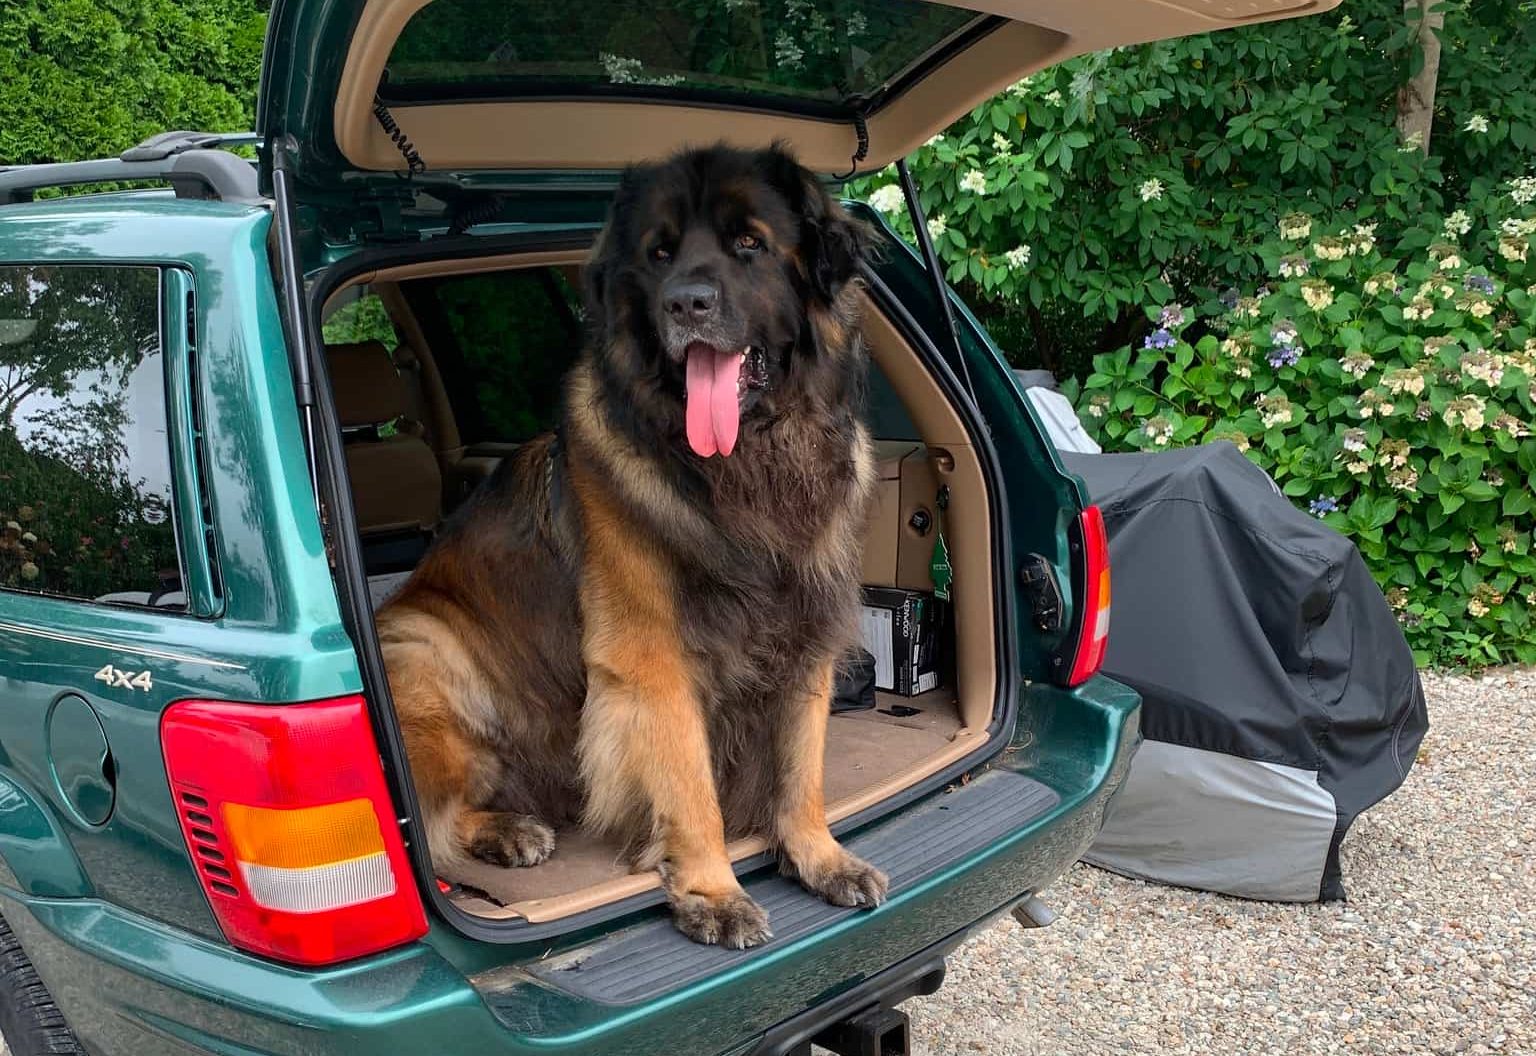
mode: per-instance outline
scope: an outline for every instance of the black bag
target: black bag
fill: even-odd
[[[873,655],[859,646],[838,668],[835,677],[831,707],[832,713],[869,710],[876,708],[875,663]]]

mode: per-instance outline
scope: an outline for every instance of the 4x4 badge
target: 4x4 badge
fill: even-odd
[[[95,673],[93,679],[105,682],[112,688],[124,688],[148,691],[153,688],[151,673],[147,670],[137,673],[116,668],[108,664]]]

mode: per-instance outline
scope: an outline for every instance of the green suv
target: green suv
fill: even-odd
[[[728,848],[748,893],[771,913],[776,937],[746,952],[694,945],[671,929],[655,874],[624,872],[617,848],[572,831],[546,863],[525,869],[430,861],[376,636],[374,611],[416,563],[438,528],[508,454],[552,424],[560,379],[582,339],[578,279],[622,165],[698,142],[789,143],[807,167],[835,179],[895,163],[979,101],[1035,69],[1084,51],[1329,7],[1301,0],[1214,4],[1186,0],[996,0],[984,12],[920,0],[588,0],[564,6],[525,0],[278,0],[272,8],[255,137],[167,133],[106,161],[0,169],[0,1027],[14,1054],[709,1053],[906,1052],[902,999],[940,985],[946,955],[973,929],[1011,907],[1040,921],[1035,895],[1091,842],[1138,739],[1136,695],[1097,674],[1110,609],[1103,523],[1057,458],[1003,356],[938,278],[918,191],[898,166],[920,246],[887,234],[865,281],[871,424],[883,478],[867,532],[865,580],[889,597],[943,596],[942,663],[831,719],[826,750],[826,803],[837,836],[891,878],[889,901],[868,912],[828,906],[776,874],[767,847],[747,839]],[[60,198],[55,189],[102,182],[145,188]],[[254,143],[255,164],[226,148]]]

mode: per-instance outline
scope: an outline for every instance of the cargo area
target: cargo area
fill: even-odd
[[[554,425],[562,376],[582,347],[581,252],[559,251],[467,260],[406,263],[370,271],[332,293],[323,316],[323,335],[374,609],[404,582],[446,518],[516,447]],[[879,687],[856,711],[850,698],[835,702],[826,745],[826,803],[832,824],[866,813],[987,746],[997,697],[992,554],[988,497],[979,459],[956,411],[897,327],[870,303],[865,308],[864,333],[871,360],[868,422],[876,441],[878,484],[865,533],[863,629]],[[630,873],[619,848],[572,828],[558,832],[555,854],[537,868],[506,868],[475,862],[439,871],[459,909],[488,920],[557,921],[658,889],[656,873]],[[940,534],[954,575],[950,602],[936,600],[931,566]],[[754,837],[730,844],[732,860],[746,862],[768,849]]]

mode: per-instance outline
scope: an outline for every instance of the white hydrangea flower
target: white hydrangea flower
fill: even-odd
[[[942,134],[936,134],[927,140],[924,145],[931,148],[943,142],[945,138]]]
[[[1045,102],[1051,105],[1058,106],[1062,104],[1063,98],[1062,94],[1060,90],[1052,90],[1043,97]]]
[[[1012,145],[1010,141],[1000,133],[994,133],[992,140],[992,144],[994,151],[998,154],[1008,154],[1011,150]]]
[[[1451,401],[1447,406],[1442,416],[1447,425],[1454,426],[1459,423],[1469,430],[1474,432],[1481,429],[1485,423],[1486,401],[1481,397],[1470,393]]]
[[[1445,219],[1443,227],[1444,234],[1447,239],[1454,239],[1468,234],[1472,226],[1472,221],[1468,213],[1461,208],[1453,212]]]
[[[1030,246],[1026,244],[1021,244],[1003,255],[1008,267],[1015,269],[1023,267],[1030,262],[1032,251]]]
[[[1439,269],[1443,271],[1455,270],[1461,267],[1463,262],[1459,256],[1455,254],[1448,254],[1440,259],[1438,263]]]
[[[1526,205],[1536,200],[1536,176],[1528,176],[1513,178],[1509,183],[1511,199],[1517,204]]]
[[[1160,179],[1153,177],[1142,182],[1138,190],[1141,200],[1145,202],[1159,200],[1163,197],[1164,186]]]
[[[1528,237],[1536,232],[1536,218],[1518,218],[1512,217],[1504,220],[1500,226],[1501,233],[1515,237]]]
[[[937,239],[944,235],[947,231],[947,214],[941,214],[936,217],[929,219],[926,226],[932,239]]]
[[[1310,237],[1312,224],[1311,217],[1306,214],[1300,212],[1288,214],[1281,218],[1278,225],[1281,238],[1288,241],[1303,241]]]
[[[1428,319],[1434,312],[1433,304],[1422,298],[1417,298],[1402,309],[1404,319],[1410,321],[1420,321]]]
[[[1488,118],[1484,115],[1480,113],[1475,113],[1469,117],[1463,131],[1476,134],[1484,134],[1488,132],[1490,128],[1490,124]]]
[[[1526,262],[1529,246],[1528,239],[1505,236],[1499,239],[1498,250],[1501,256],[1510,261]]]
[[[962,178],[959,185],[961,189],[974,194],[982,195],[986,194],[986,179],[984,173],[976,169],[971,169]]]
[[[894,184],[888,184],[878,188],[870,194],[868,201],[870,206],[883,213],[894,214],[904,209],[905,205],[905,199],[901,188]]]
[[[1166,446],[1172,438],[1174,431],[1172,423],[1162,416],[1157,416],[1145,422],[1143,428],[1145,435],[1155,446]]]
[[[1338,238],[1326,237],[1313,244],[1312,248],[1315,255],[1321,260],[1336,261],[1343,260],[1348,254],[1348,248],[1344,242]]]
[[[1353,228],[1353,237],[1348,247],[1349,253],[1353,255],[1367,255],[1376,247],[1375,235],[1377,224],[1373,222],[1368,224],[1356,224]]]
[[[1267,429],[1290,423],[1294,416],[1293,408],[1287,397],[1283,395],[1262,394],[1257,397],[1256,405],[1263,426]]]
[[[1360,350],[1348,352],[1340,361],[1341,368],[1344,373],[1357,379],[1363,378],[1375,365],[1374,359],[1366,353]]]
[[[1329,307],[1334,302],[1334,288],[1326,282],[1318,280],[1304,283],[1301,288],[1301,294],[1308,307],[1315,311],[1321,311]]]

